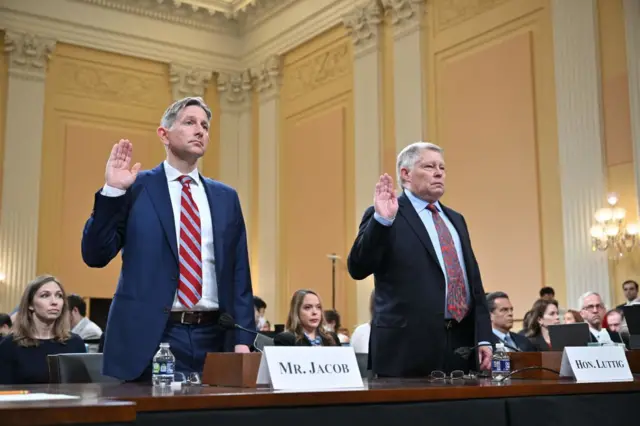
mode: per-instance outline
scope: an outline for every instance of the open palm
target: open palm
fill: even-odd
[[[374,199],[374,208],[376,213],[386,219],[391,219],[395,218],[398,208],[398,200],[394,190],[393,181],[389,175],[385,173],[376,184]]]
[[[124,190],[128,189],[134,182],[141,167],[141,163],[136,163],[131,167],[132,150],[133,150],[130,140],[121,140],[113,146],[109,159],[106,166],[105,176],[106,184],[112,187]]]

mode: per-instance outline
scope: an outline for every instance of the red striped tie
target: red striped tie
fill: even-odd
[[[190,187],[191,177],[183,175],[178,178],[182,185],[181,202],[179,256],[179,262],[180,280],[178,286],[178,300],[184,307],[191,308],[201,299],[202,291],[202,277],[201,232],[199,211],[191,193]]]

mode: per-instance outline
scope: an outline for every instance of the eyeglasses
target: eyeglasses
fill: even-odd
[[[448,381],[453,382],[468,380],[474,380],[478,378],[478,376],[475,372],[471,371],[467,375],[461,370],[455,370],[448,374],[439,370],[435,370],[430,375],[430,381],[437,382],[442,382],[444,383]]]
[[[593,304],[585,306],[584,305],[583,309],[588,310],[599,310],[604,308],[605,307],[601,304]]]
[[[192,372],[187,375],[181,372],[174,372],[174,381],[183,385],[188,386],[194,385],[198,386],[202,384],[201,379],[198,373]]]

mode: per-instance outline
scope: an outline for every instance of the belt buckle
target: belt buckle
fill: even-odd
[[[182,311],[181,314],[180,322],[181,324],[185,324],[184,320],[185,316],[185,311]]]
[[[200,325],[202,317],[201,313],[199,312],[193,314],[197,315],[196,316],[197,320],[196,325]]]
[[[451,329],[453,325],[453,320],[447,320],[446,323],[446,329]]]

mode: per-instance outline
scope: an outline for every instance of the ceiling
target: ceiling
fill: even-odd
[[[208,11],[211,13],[223,13],[227,16],[235,16],[240,12],[244,12],[248,7],[257,6],[260,0],[173,0],[174,6],[186,5],[190,5],[195,12],[198,9],[203,9]]]

